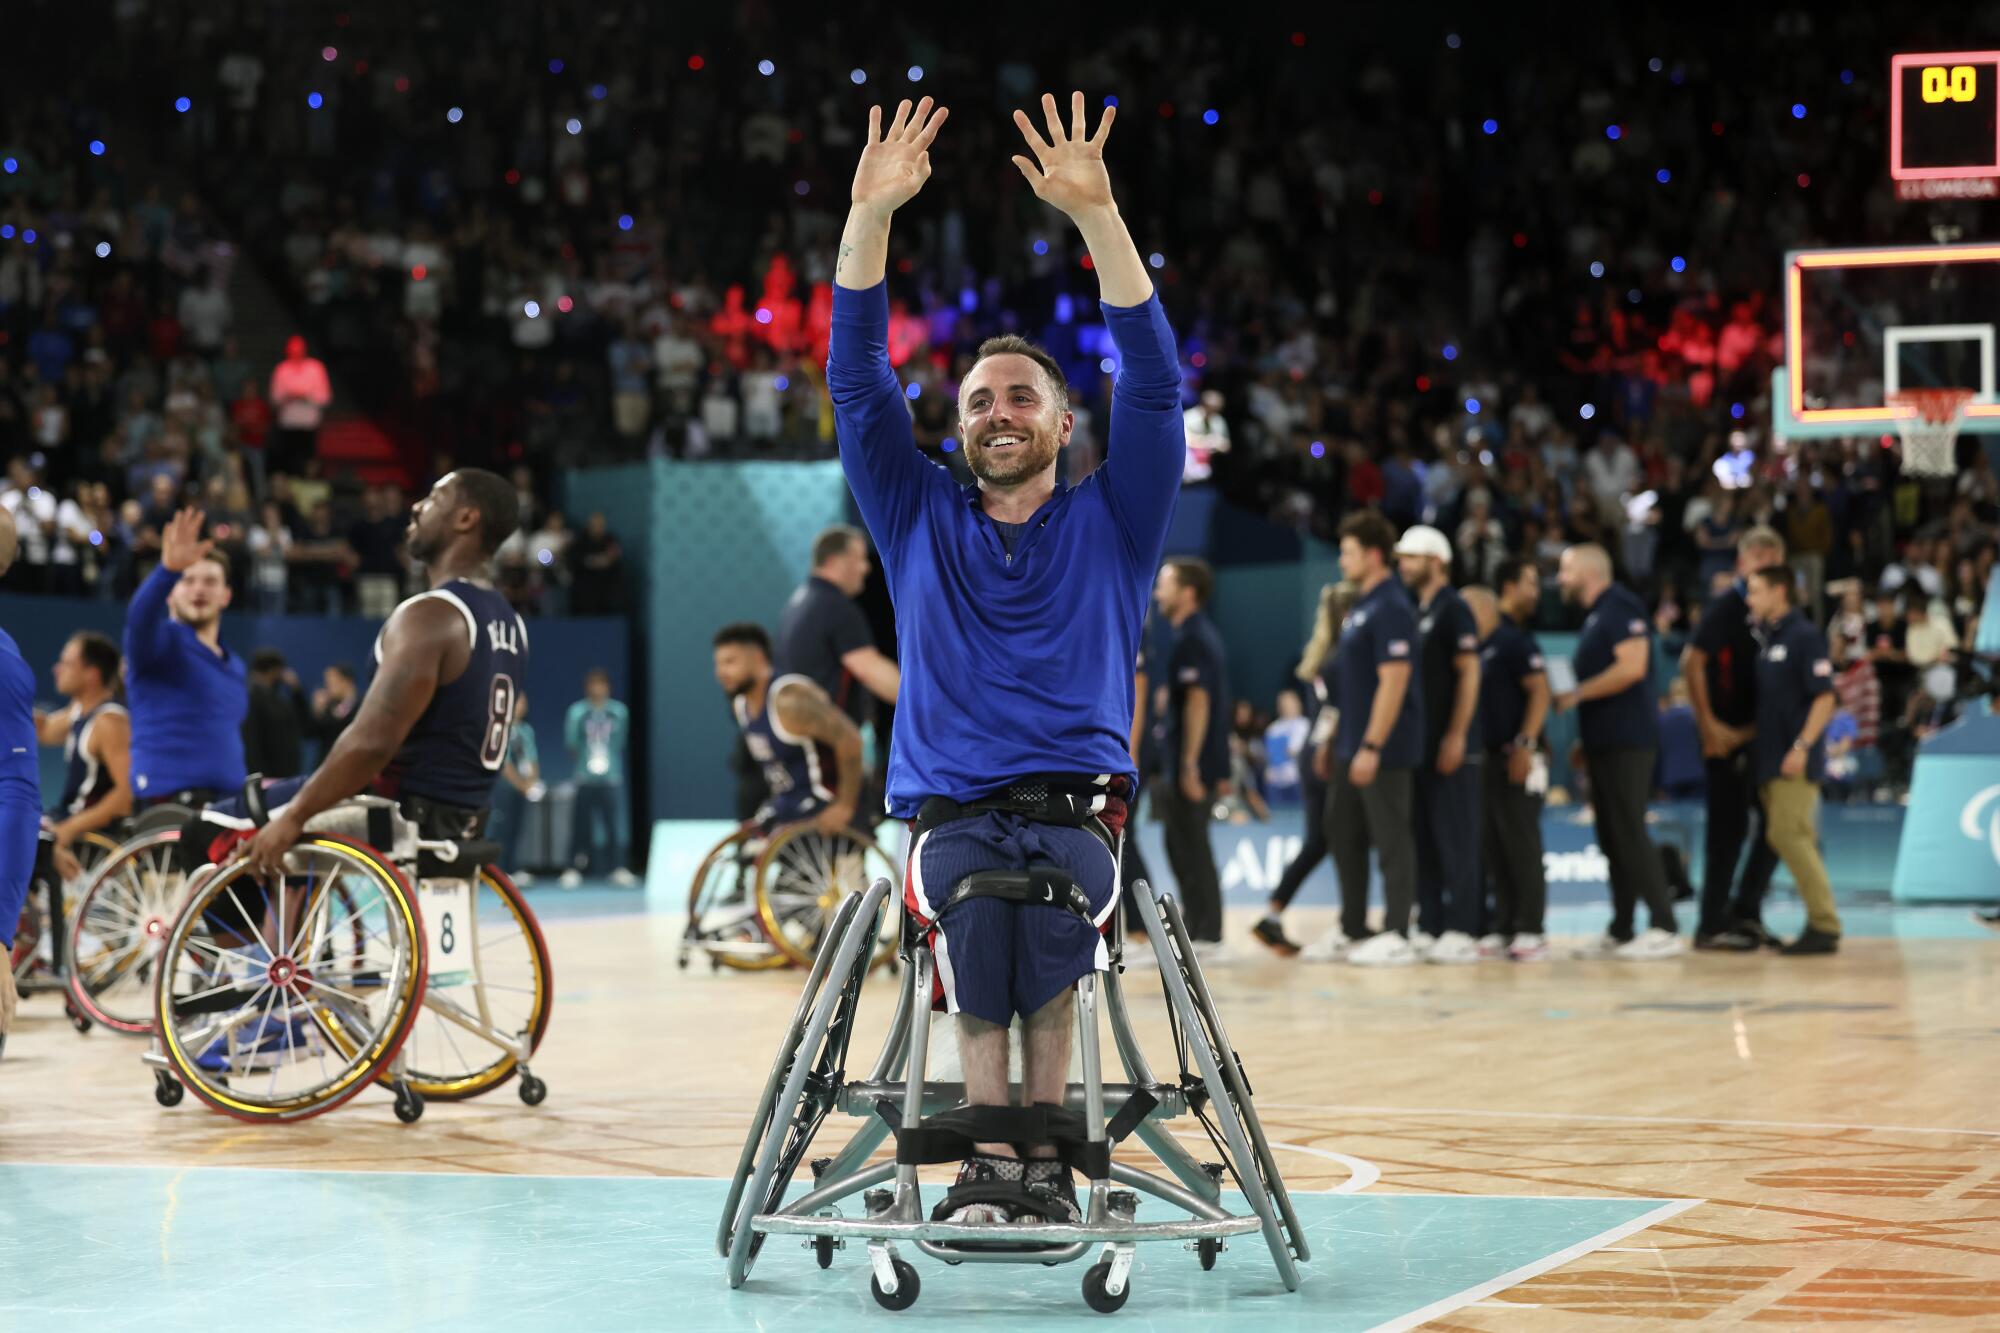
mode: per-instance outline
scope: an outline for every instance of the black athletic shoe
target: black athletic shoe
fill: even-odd
[[[1786,956],[1798,956],[1832,954],[1838,952],[1839,935],[1828,934],[1808,928],[1796,939],[1780,948],[1779,952]]]
[[[1976,910],[1971,913],[1974,920],[1983,925],[1993,929],[2000,930],[2000,908],[1993,908],[1989,909]]]
[[[1041,1201],[1067,1213],[1069,1223],[1081,1222],[1082,1214],[1074,1183],[1068,1167],[1059,1162],[1030,1160],[1026,1166],[1026,1191]]]
[[[1277,918],[1268,916],[1259,920],[1250,930],[1253,937],[1279,955],[1286,957],[1295,956],[1301,952],[1301,947],[1286,936]]]
[[[1743,953],[1754,952],[1763,947],[1763,941],[1741,929],[1734,928],[1712,933],[1696,933],[1693,947],[1699,951],[1738,952]]]
[[[1732,924],[1727,933],[1734,933],[1746,936],[1757,942],[1756,947],[1779,949],[1785,943],[1758,920],[1738,920]]]

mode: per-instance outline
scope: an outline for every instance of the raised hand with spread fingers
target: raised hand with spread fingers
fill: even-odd
[[[1066,214],[1076,224],[1089,249],[1105,303],[1126,308],[1144,303],[1152,293],[1152,282],[1119,213],[1102,153],[1116,114],[1116,107],[1106,107],[1095,134],[1088,134],[1084,93],[1072,93],[1069,124],[1065,130],[1054,95],[1043,94],[1042,108],[1048,132],[1045,139],[1026,112],[1017,110],[1013,118],[1034,158],[1018,155],[1011,158],[1039,199]]]
[[[913,106],[907,99],[900,103],[886,130],[882,124],[882,107],[871,106],[867,138],[851,188],[851,210],[841,241],[835,274],[837,285],[862,291],[882,281],[885,272],[888,234],[892,214],[917,194],[932,174],[928,149],[950,113],[927,96]]]

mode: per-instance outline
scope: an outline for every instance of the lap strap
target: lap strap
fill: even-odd
[[[1088,896],[1067,872],[1053,865],[1035,864],[1024,870],[998,869],[973,872],[964,877],[935,915],[939,918],[961,903],[974,898],[988,897],[1015,902],[1063,907],[1095,928],[1094,914]]]

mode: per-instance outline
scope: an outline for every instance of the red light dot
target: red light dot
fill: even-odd
[[[410,80],[406,77],[398,77],[395,83],[395,88],[398,93],[408,93],[410,86]]]
[[[1526,234],[1521,232],[1515,232],[1512,239],[1515,248],[1526,248],[1528,241]]]
[[[676,309],[681,309],[684,304],[684,298],[682,294],[678,292],[674,292],[669,296],[668,301],[671,308]]]
[[[790,144],[797,144],[803,141],[804,135],[801,129],[794,127],[789,130],[787,137]]]
[[[427,276],[427,266],[420,264],[411,266],[410,275],[412,280],[420,282],[425,280]]]
[[[1368,202],[1372,205],[1380,205],[1383,201],[1384,195],[1380,189],[1371,189],[1367,195]]]
[[[1811,178],[1809,174],[1805,173],[1800,173],[1796,178],[1796,182],[1799,188],[1808,188],[1811,183]]]
[[[1197,369],[1205,367],[1207,360],[1204,353],[1196,352],[1190,356],[1190,364]]]
[[[1086,253],[1081,260],[1081,266],[1086,270],[1094,270],[1094,264],[1091,256]]]
[[[913,261],[906,257],[899,260],[897,265],[898,273],[907,274],[913,271]]]
[[[1295,47],[1304,47],[1306,44],[1306,35],[1302,30],[1291,34],[1290,43]]]
[[[704,68],[705,62],[704,58],[700,54],[692,55],[688,58],[687,65],[690,70],[699,71]]]
[[[349,15],[345,13],[340,13],[335,16],[335,20],[336,26],[344,28],[349,25]]]
[[[1724,134],[1724,124],[1720,121],[1716,121],[1711,124],[1711,131],[1712,135],[1719,137]]]
[[[557,304],[558,310],[564,313],[569,313],[574,307],[574,303],[571,297],[567,295],[563,295],[558,298]]]
[[[1850,347],[1854,346],[1856,342],[1856,334],[1851,330],[1844,333],[1842,339],[1843,344]]]
[[[1158,113],[1162,118],[1171,118],[1174,114],[1174,107],[1172,103],[1168,101],[1164,101],[1159,104]]]
[[[1416,387],[1419,392],[1427,392],[1431,386],[1431,381],[1429,375],[1418,375],[1415,382]]]
[[[510,169],[505,174],[505,182],[509,185],[517,185],[521,178],[521,174],[518,169]]]

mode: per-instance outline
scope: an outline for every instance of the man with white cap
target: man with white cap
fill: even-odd
[[[1395,548],[1403,581],[1418,603],[1419,671],[1415,687],[1421,692],[1424,727],[1422,756],[1415,773],[1414,826],[1419,943],[1432,936],[1424,955],[1435,964],[1477,963],[1481,909],[1480,810],[1484,747],[1479,724],[1480,665],[1478,632],[1473,614],[1448,579],[1453,548],[1443,534],[1432,526],[1416,525],[1405,531]]]

